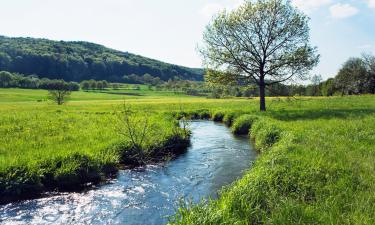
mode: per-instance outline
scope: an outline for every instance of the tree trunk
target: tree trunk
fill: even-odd
[[[265,88],[266,86],[264,80],[260,80],[259,89],[260,93],[259,97],[260,95],[260,111],[266,111],[265,93]]]

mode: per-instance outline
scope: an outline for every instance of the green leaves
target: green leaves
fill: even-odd
[[[242,6],[231,12],[224,11],[217,15],[214,19],[207,27],[203,35],[204,43],[200,50],[207,68],[209,68],[206,79],[209,83],[226,85],[237,84],[248,84],[255,83],[263,90],[265,86],[284,82],[293,78],[297,78],[304,79],[309,71],[319,62],[319,56],[315,47],[310,46],[309,39],[308,17],[292,6],[289,1],[277,0],[259,0],[254,2],[250,1],[244,2]],[[264,100],[264,95],[260,93],[262,100]]]

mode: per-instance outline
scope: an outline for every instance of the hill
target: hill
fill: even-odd
[[[166,63],[130,53],[114,50],[101,45],[92,43],[79,41],[75,42],[55,41],[45,39],[29,38],[11,38],[0,35],[0,71],[2,70],[30,75],[33,74],[52,79],[63,79],[67,81],[79,81],[91,79],[117,82],[122,81],[122,76],[134,74],[139,75],[149,74],[154,77],[158,77],[162,80],[166,81],[175,77],[185,80],[203,80],[203,69],[190,68]]]

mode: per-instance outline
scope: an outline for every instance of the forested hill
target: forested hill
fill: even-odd
[[[141,75],[148,74],[166,81],[175,77],[186,80],[203,80],[203,70],[184,67],[166,63],[126,52],[117,51],[97,44],[85,42],[76,42],[54,41],[45,39],[25,38],[12,38],[0,36],[0,71],[4,70],[29,75],[33,74],[52,79],[63,79],[67,81],[79,81],[92,79],[118,82],[122,81],[123,76],[132,74]]]

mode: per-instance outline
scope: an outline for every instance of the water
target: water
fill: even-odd
[[[153,165],[138,169],[121,171],[116,179],[106,185],[81,193],[67,193],[41,199],[26,201],[0,206],[0,224],[129,224],[165,224],[168,220],[168,216],[173,215],[178,207],[181,199],[190,200],[197,202],[210,196],[215,197],[218,191],[224,186],[231,183],[242,175],[244,171],[251,167],[251,163],[255,160],[256,154],[245,137],[234,137],[228,128],[223,125],[207,121],[191,122],[192,136],[191,140],[192,144],[187,153],[180,156],[176,159],[163,165]]]

